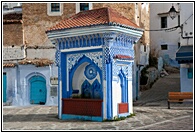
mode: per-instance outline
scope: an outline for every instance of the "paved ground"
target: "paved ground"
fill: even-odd
[[[193,103],[173,104],[171,102],[171,109],[167,109],[167,95],[168,91],[179,91],[179,74],[172,74],[166,77],[161,78],[155,83],[151,89],[144,91],[141,95],[140,99],[134,103],[134,112],[136,115],[130,118],[121,121],[107,122],[101,122],[79,121],[73,121],[75,120],[69,121],[59,120],[57,117],[57,106],[45,106],[41,105],[37,106],[21,107],[3,106],[3,130],[56,130],[62,131],[69,130],[67,131],[74,130],[104,130],[102,131],[116,130],[120,131],[125,130],[132,130],[130,131],[139,130],[175,130],[194,131],[193,124]]]

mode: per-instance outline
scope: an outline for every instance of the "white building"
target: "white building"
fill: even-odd
[[[193,67],[194,69],[193,62],[193,34],[194,36],[193,27],[193,5],[194,7],[193,3],[180,3],[179,8],[180,6],[180,22],[182,35],[181,33],[180,38],[180,42],[181,46],[177,52],[176,55],[176,59],[180,65],[180,74],[181,92],[192,92],[193,90]]]
[[[151,52],[156,52],[157,55],[163,57],[164,61],[165,64],[177,67],[180,67],[181,85],[181,91],[183,92],[187,92],[192,91],[193,87],[193,33],[193,3],[151,3],[150,6],[150,13],[151,11],[150,18],[150,27],[151,33],[150,31],[151,43]],[[172,19],[169,15],[169,11],[172,6],[175,8],[176,12],[176,16]]]
[[[171,29],[168,28],[171,28],[179,25],[180,23],[180,14],[178,13],[175,19],[171,19],[168,12],[172,5],[172,3],[151,3],[150,6],[150,27],[151,33],[150,31],[151,45],[151,52],[152,52],[159,57],[161,56],[164,60],[164,63],[167,65],[175,66],[179,67],[178,63],[175,60],[175,54],[178,49],[180,45],[180,36],[179,31],[180,33],[180,28],[175,29]],[[177,11],[179,11],[179,5],[178,3],[174,3],[173,5]]]

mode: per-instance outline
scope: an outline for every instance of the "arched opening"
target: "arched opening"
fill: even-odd
[[[78,89],[82,97],[83,95],[84,97],[85,98],[98,99],[102,99],[102,74],[100,69],[92,60],[85,56],[83,56],[70,71],[69,75],[70,77],[70,97],[72,94],[73,90]]]

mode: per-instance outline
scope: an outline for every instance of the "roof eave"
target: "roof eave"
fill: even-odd
[[[78,28],[58,30],[48,31],[46,32],[48,37],[51,41],[58,38],[64,38],[78,36],[94,34],[100,33],[113,32],[119,32],[128,34],[134,37],[139,38],[142,36],[144,30],[139,28],[131,27],[123,25],[119,26],[119,25],[101,25],[99,25],[97,26],[80,27],[79,29],[81,30],[78,30]]]

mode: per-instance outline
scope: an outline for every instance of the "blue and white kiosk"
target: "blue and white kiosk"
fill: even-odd
[[[116,118],[116,117],[127,116],[133,113],[132,88],[132,69],[134,62],[134,44],[139,40],[143,33],[143,30],[131,21],[111,8],[106,7],[102,8],[80,12],[65,20],[63,20],[59,23],[46,31],[47,36],[56,47],[56,63],[58,67],[58,94],[59,98],[58,107],[58,115],[60,119],[79,119],[97,121],[102,121],[106,119],[110,120]]]

